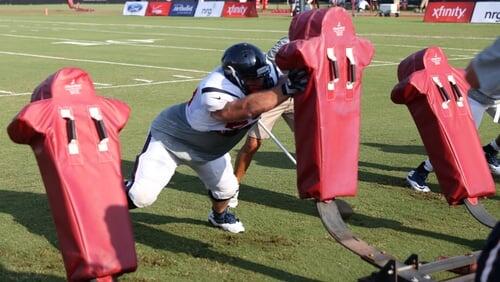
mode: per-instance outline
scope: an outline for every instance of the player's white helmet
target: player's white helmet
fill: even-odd
[[[225,77],[235,84],[246,94],[250,94],[250,90],[247,84],[247,80],[257,80],[262,79],[262,84],[261,89],[266,89],[272,87],[274,84],[271,74],[271,68],[266,59],[266,55],[257,47],[248,43],[238,43],[228,48],[224,53],[222,57],[221,62]]]

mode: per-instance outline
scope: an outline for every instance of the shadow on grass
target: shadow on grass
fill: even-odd
[[[393,189],[411,189],[407,183],[406,178],[407,174],[402,174],[401,177],[397,177],[383,174],[379,174],[371,172],[362,171],[358,171],[358,180],[363,182],[370,183],[374,183],[382,185],[396,187]],[[435,184],[427,183],[432,192],[437,193],[441,193],[440,186]]]
[[[285,271],[260,264],[212,250],[210,245],[197,240],[189,239],[165,232],[147,226],[144,224],[159,224],[179,222],[191,224],[204,225],[208,228],[208,224],[204,221],[188,218],[178,218],[166,216],[142,213],[132,213],[132,218],[135,223],[134,230],[136,241],[155,248],[167,250],[178,253],[183,253],[197,257],[207,258],[221,263],[225,263],[250,271],[285,281],[316,281],[316,280],[289,273]],[[21,225],[26,227],[30,233],[44,236],[55,247],[57,247],[56,233],[48,205],[46,195],[28,192],[17,192],[0,190],[0,213],[4,213],[12,215],[15,221]],[[11,281],[13,276],[15,281],[65,281],[48,276],[38,274],[11,272],[6,270],[0,266],[0,281]],[[202,192],[205,189],[200,186]]]
[[[420,145],[411,145],[407,144],[401,145],[385,144],[368,142],[364,142],[360,145],[363,145],[371,147],[378,148],[383,152],[405,154],[423,155],[425,159],[426,152],[424,147]],[[422,161],[424,160],[423,158]]]
[[[314,204],[310,201],[299,200],[296,196],[292,196],[287,194],[271,191],[264,189],[242,184],[239,199],[245,201],[251,202],[259,204],[292,212],[310,215],[313,216],[317,216],[317,212]],[[179,172],[176,172],[167,186],[170,189],[206,196],[208,201],[207,191],[200,180],[195,176],[183,174]],[[132,162],[124,160],[123,163],[124,171],[129,171],[133,166]]]
[[[133,225],[136,236],[136,241],[156,249],[166,250],[170,252],[186,254],[196,258],[205,258],[211,261],[229,265],[255,273],[259,273],[266,276],[283,281],[319,281],[313,279],[294,274],[278,269],[241,258],[236,256],[232,256],[212,249],[216,248],[210,244],[195,240],[186,238],[147,226],[142,223],[151,224],[184,223],[202,225],[209,225],[204,221],[187,218],[174,218],[174,217],[135,212],[132,216],[134,223]]]
[[[228,264],[277,279],[288,281],[292,280],[301,281],[311,281],[311,279],[297,275],[278,269],[212,250],[212,246],[200,241],[182,237],[147,226],[147,224],[160,224],[180,222],[189,224],[208,225],[205,221],[189,218],[179,218],[138,212],[134,212],[131,219],[135,222],[134,226],[136,241],[152,247],[178,253],[182,253],[197,257],[207,258],[222,263]],[[43,236],[53,245],[57,245],[55,231],[45,195],[28,192],[17,192],[0,190],[0,212],[11,214],[16,222],[26,227],[31,233]],[[396,220],[378,218],[355,213],[348,224],[370,228],[384,228],[438,239],[466,246],[475,249],[479,249],[484,240],[469,240],[448,234],[443,234],[405,226]],[[273,192],[258,188],[245,186],[242,195],[242,200],[263,204],[271,207],[318,217],[314,204],[310,201],[300,200],[285,194]],[[175,185],[171,188],[191,193],[200,193],[205,195],[205,189],[200,185],[187,185],[183,187]],[[177,174],[176,178],[180,184],[199,180],[195,177],[181,174]],[[11,273],[2,269],[1,276],[6,277],[10,275],[18,275],[18,273]],[[40,280],[33,274],[27,273],[26,280]],[[52,277],[40,275],[41,279],[49,279]],[[33,214],[37,215],[37,220],[33,220]]]
[[[392,186],[397,187],[403,189],[408,186],[407,185],[405,179],[406,178],[406,174],[405,174],[400,177],[391,176],[383,174],[373,173],[374,172],[359,171],[358,174],[358,180],[363,182],[380,184],[381,185]]]
[[[0,281],[24,281],[28,282],[35,281],[66,281],[66,280],[60,277],[55,276],[51,275],[47,275],[35,273],[26,273],[11,271],[7,270],[4,266],[0,264]]]
[[[275,168],[286,169],[295,169],[295,166],[289,158],[282,152],[259,151],[253,156],[253,161],[257,164],[262,166]],[[296,159],[296,155],[290,152],[292,156]]]
[[[379,228],[391,229],[399,232],[403,232],[415,235],[423,236],[457,244],[465,246],[477,250],[481,249],[484,244],[484,239],[469,240],[464,238],[457,237],[449,234],[444,234],[431,231],[427,230],[419,229],[403,225],[398,221],[390,219],[379,218],[357,213],[354,213],[348,222],[348,223],[353,225],[372,229]]]
[[[28,192],[20,192],[0,190],[0,213],[4,213],[12,215],[14,221],[27,228],[30,233],[36,234],[45,237],[50,244],[56,248],[58,247],[56,232],[48,204],[47,196],[43,194]]]
[[[407,167],[398,166],[398,167],[386,165],[382,164],[359,161],[359,167],[375,168],[376,169],[387,171],[401,171],[405,172],[404,177],[406,177],[406,173],[410,171],[410,170],[415,168]]]
[[[240,200],[258,204],[286,211],[318,217],[318,213],[315,206],[314,202],[310,200],[301,200],[294,196],[247,185],[241,185]],[[404,232],[438,239],[473,248],[478,248],[483,240],[477,240],[473,241],[455,236],[441,233],[404,226],[400,222],[393,220],[373,217],[366,215],[355,213],[352,219],[348,221],[348,224],[371,228],[382,228],[391,229],[400,232]],[[206,190],[197,177],[176,172],[176,173],[167,187],[175,190],[207,196]],[[403,189],[409,189],[405,187],[405,178],[395,177],[367,172],[359,172],[359,179],[363,181],[393,186],[399,186]],[[131,167],[130,161],[125,167]],[[439,189],[439,187],[432,187],[432,189]]]
[[[133,222],[138,222],[153,225],[160,225],[172,223],[182,223],[194,225],[200,225],[209,226],[208,221],[195,219],[191,218],[185,218],[173,217],[165,215],[159,215],[150,213],[138,212],[141,209],[136,209],[130,213]]]

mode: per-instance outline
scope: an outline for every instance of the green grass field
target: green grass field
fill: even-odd
[[[0,281],[64,281],[65,273],[48,204],[34,156],[29,147],[11,143],[5,129],[14,115],[29,101],[30,93],[41,81],[61,67],[76,66],[87,70],[92,76],[101,95],[120,99],[131,105],[132,115],[121,136],[124,175],[128,175],[136,155],[141,150],[150,122],[165,107],[189,99],[198,80],[217,65],[224,49],[237,42],[248,41],[266,49],[288,32],[290,17],[270,16],[248,19],[207,19],[155,17],[121,17],[122,5],[96,6],[94,13],[73,13],[64,5],[48,6],[0,6],[0,153],[2,157],[0,187]],[[241,187],[240,204],[236,211],[247,229],[246,233],[234,235],[208,226],[207,217],[210,206],[204,187],[189,168],[182,166],[153,206],[131,212],[139,261],[138,271],[122,276],[122,281],[267,281],[274,280],[297,281],[354,281],[376,270],[335,242],[322,226],[313,202],[297,198],[294,167],[271,141],[267,141],[257,155]],[[407,107],[391,103],[390,92],[396,81],[396,65],[409,54],[432,45],[440,46],[447,54],[452,65],[463,68],[472,57],[500,34],[499,25],[445,24],[427,24],[417,17],[396,18],[356,17],[354,21],[358,33],[374,43],[376,54],[371,66],[366,69],[363,80],[361,145],[358,196],[346,200],[354,206],[355,214],[349,222],[350,228],[363,239],[403,260],[414,252],[424,261],[430,261],[441,255],[454,256],[481,249],[489,230],[473,219],[463,207],[449,207],[440,191],[434,174],[429,179],[433,193],[420,194],[405,187],[405,174],[425,158],[425,151]],[[480,129],[482,143],[488,142],[498,134],[498,129],[486,116]],[[274,132],[292,152],[294,147],[293,136],[281,120]],[[500,218],[500,199],[498,195],[483,202],[491,213]],[[236,156],[238,145],[231,153]],[[43,15],[46,7],[50,15]]]

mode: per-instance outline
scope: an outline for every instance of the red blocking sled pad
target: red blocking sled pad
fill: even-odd
[[[459,204],[468,199],[474,202],[479,197],[495,195],[495,185],[485,159],[481,145],[468,104],[467,95],[470,87],[464,78],[465,72],[450,66],[444,53],[439,47],[430,47],[410,55],[399,64],[398,71],[398,78],[399,82],[392,91],[391,96],[392,101],[397,104],[406,104],[415,122],[437,176],[441,190],[450,205]]]
[[[284,70],[306,68],[311,77],[305,92],[294,96],[295,110],[295,134],[297,161],[297,178],[300,198],[314,198],[321,201],[330,200],[340,196],[355,196],[357,191],[360,120],[360,103],[362,71],[370,63],[374,53],[374,49],[368,40],[356,36],[351,18],[344,8],[337,7],[328,9],[315,9],[295,16],[290,24],[289,35],[291,42],[280,49],[276,61],[280,68]]]
[[[122,188],[123,182],[121,171],[120,144],[118,135],[128,119],[130,110],[126,104],[117,100],[96,96],[93,83],[87,73],[77,68],[63,68],[43,81],[33,92],[30,103],[21,110],[8,127],[8,134],[14,142],[31,146],[35,154],[46,190],[57,232],[59,244],[69,281],[87,280],[96,278],[100,281],[137,269],[137,262],[131,224],[125,195]]]

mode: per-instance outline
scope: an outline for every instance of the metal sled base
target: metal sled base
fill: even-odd
[[[474,218],[484,225],[493,229],[497,222],[497,221],[485,208],[479,201],[476,197],[471,199],[466,199],[465,198],[464,203],[467,209],[471,214]]]
[[[420,263],[417,255],[412,255],[403,263],[398,261],[397,259],[383,251],[381,251],[355,236],[349,229],[341,217],[335,200],[330,202],[317,202],[316,204],[321,219],[326,229],[333,238],[342,245],[359,256],[367,262],[381,270],[368,277],[360,279],[359,281],[407,281],[411,282],[426,281],[434,281],[430,275],[437,272],[453,270],[457,268],[467,266],[476,262],[479,256],[480,252],[475,252],[469,255],[453,257],[429,263]],[[473,281],[474,277],[474,273],[459,277],[446,281]]]

